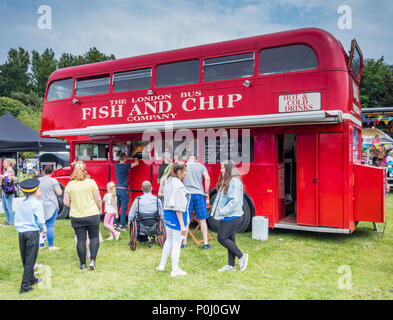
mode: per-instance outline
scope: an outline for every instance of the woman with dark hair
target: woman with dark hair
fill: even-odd
[[[47,236],[48,246],[49,250],[56,250],[60,248],[54,246],[54,226],[57,216],[59,208],[58,200],[57,196],[62,196],[62,191],[58,182],[56,179],[51,177],[53,170],[53,166],[45,166],[44,171],[44,176],[39,178],[40,184],[41,195],[40,200],[42,202],[44,211],[44,217],[46,222],[47,232]],[[40,243],[40,248],[44,248],[45,244],[44,242],[42,245]]]
[[[0,185],[2,189],[2,205],[5,213],[6,219],[3,225],[14,225],[14,214],[12,204],[14,196],[16,189],[15,184],[16,180],[15,172],[13,168],[15,161],[14,159],[5,159],[3,163],[4,169],[4,175],[0,175]]]
[[[189,201],[189,192],[182,182],[182,181],[187,174],[187,167],[185,163],[181,162],[177,162],[170,168],[169,177],[163,186],[164,202],[164,217],[166,228],[166,239],[162,253],[161,261],[157,269],[159,271],[164,271],[168,257],[171,255],[172,270],[171,275],[172,277],[181,276],[185,276],[187,273],[179,268],[180,252],[181,243],[187,233],[187,228],[189,221],[189,216],[187,212]]]
[[[244,271],[246,269],[248,260],[248,254],[243,254],[237,246],[235,240],[236,229],[238,224],[239,219],[244,213],[242,208],[243,204],[243,185],[240,179],[240,174],[233,161],[226,161],[221,163],[221,174],[218,181],[217,190],[218,192],[213,205],[212,212],[212,217],[220,221],[217,234],[217,239],[228,251],[228,264],[218,270],[219,272],[230,271],[235,271],[235,260],[237,256],[239,259],[240,271]]]
[[[99,236],[100,214],[102,210],[102,200],[100,196],[98,187],[96,183],[93,179],[88,178],[86,167],[82,161],[77,161],[72,164],[74,170],[71,176],[70,181],[65,188],[64,197],[64,204],[70,208],[71,225],[74,229],[77,240],[77,251],[80,262],[80,270],[86,269],[86,248],[87,232],[90,240],[90,259],[89,270],[95,270],[95,263],[99,247]]]

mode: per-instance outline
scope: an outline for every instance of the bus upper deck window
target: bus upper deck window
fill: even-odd
[[[282,73],[306,70],[315,69],[318,65],[318,61],[315,52],[309,47],[305,45],[290,45],[281,47],[265,49],[261,50],[260,55],[260,63],[259,70],[260,74],[267,74]]]
[[[47,98],[47,101],[50,101],[64,99],[70,98],[72,96],[73,84],[73,80],[71,77],[70,79],[66,79],[52,82],[49,87]]]
[[[84,78],[77,79],[76,86],[76,95],[79,96],[88,96],[92,95],[108,93],[109,91],[109,75],[105,75],[103,76],[98,76],[94,77]]]
[[[148,68],[142,69],[137,70],[114,73],[113,79],[113,83],[114,91],[117,92],[130,91],[135,90],[146,89],[151,87],[152,72],[152,68]]]
[[[171,86],[195,83],[199,81],[199,67],[200,65],[199,60],[191,60],[166,64],[157,66],[156,73],[156,86],[158,87]]]
[[[214,58],[204,59],[204,81],[213,81],[229,79],[233,79],[252,76],[254,73],[254,53],[250,52],[251,53],[246,53]]]

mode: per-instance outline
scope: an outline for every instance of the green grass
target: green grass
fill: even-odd
[[[105,241],[100,245],[96,272],[78,270],[79,263],[76,252],[73,230],[68,219],[56,221],[55,230],[56,234],[55,243],[61,250],[51,252],[46,249],[40,250],[37,263],[51,267],[51,289],[41,289],[37,287],[30,293],[19,296],[19,289],[23,271],[18,244],[18,235],[13,227],[0,227],[0,300],[9,299],[147,299],[279,299],[393,299],[393,235],[391,231],[393,211],[393,196],[388,196],[387,226],[384,237],[373,231],[371,223],[360,223],[352,235],[323,234],[270,229],[268,241],[263,242],[251,239],[251,233],[237,234],[237,241],[241,250],[249,254],[249,265],[246,272],[220,273],[216,270],[227,263],[227,251],[217,242],[215,233],[211,232],[213,249],[205,251],[190,239],[188,248],[181,251],[180,266],[189,273],[185,278],[170,278],[170,258],[165,272],[155,271],[161,256],[161,249],[156,245],[149,249],[147,243],[138,243],[135,252],[131,251],[128,246],[128,233],[122,232],[120,241]],[[341,265],[349,266],[352,273],[352,289],[340,289],[338,283],[343,274],[337,271]],[[104,239],[110,235],[101,224],[101,232]],[[5,222],[4,214],[0,214],[0,223]]]

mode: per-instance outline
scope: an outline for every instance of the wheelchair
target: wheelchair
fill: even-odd
[[[129,243],[130,249],[134,251],[136,247],[137,242],[149,242],[149,249],[156,242],[155,237],[157,237],[157,243],[162,248],[166,239],[166,232],[164,220],[159,214],[158,209],[158,199],[157,202],[157,211],[154,213],[143,213],[139,212],[139,196],[137,199],[137,207],[135,219],[131,220],[129,231],[129,235],[130,239]]]

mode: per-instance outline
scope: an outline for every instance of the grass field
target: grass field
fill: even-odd
[[[212,249],[204,251],[189,239],[189,246],[181,252],[180,266],[189,273],[185,278],[170,278],[170,258],[165,272],[155,271],[161,256],[161,248],[156,245],[149,249],[147,243],[138,243],[136,251],[132,252],[128,246],[128,234],[123,231],[119,241],[106,241],[100,245],[96,271],[80,271],[70,220],[57,220],[55,227],[55,245],[62,249],[56,251],[40,250],[37,263],[50,267],[50,283],[46,289],[35,286],[33,291],[23,295],[18,295],[23,271],[19,252],[17,231],[12,227],[0,226],[0,300],[13,299],[112,299],[117,300],[128,299],[225,299],[393,299],[393,220],[393,196],[388,196],[388,207],[387,226],[383,239],[380,233],[374,232],[371,223],[360,223],[354,233],[350,235],[323,234],[270,229],[268,241],[263,242],[251,239],[251,233],[237,234],[237,241],[241,250],[249,254],[249,265],[245,272],[220,273],[216,270],[227,263],[227,251],[218,243],[213,232]],[[346,272],[346,289],[339,285],[345,274],[339,272],[341,267],[351,271],[351,275]],[[101,224],[101,232],[104,239],[108,237],[108,232]],[[0,214],[0,224],[4,222],[4,214]],[[379,225],[381,231],[383,225]]]

